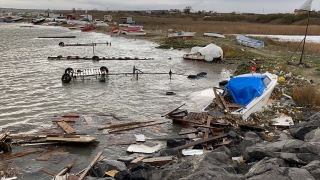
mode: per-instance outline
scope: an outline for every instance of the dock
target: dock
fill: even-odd
[[[67,44],[63,43],[65,42],[61,42],[58,44],[60,47],[71,46],[97,46],[99,44],[105,45],[104,44],[108,46],[109,44],[111,47],[111,42],[97,43],[81,43]]]
[[[75,56],[49,56],[48,59],[51,60],[154,60],[154,58],[140,57],[104,57],[94,56],[90,57],[86,56],[85,57]]]
[[[40,36],[37,38],[76,38],[76,36]]]

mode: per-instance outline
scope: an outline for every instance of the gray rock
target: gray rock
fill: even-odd
[[[126,170],[126,165],[122,162],[114,160],[111,160],[105,159],[103,160],[98,162],[93,168],[93,169],[97,174],[99,177],[103,177],[105,174],[105,172],[112,170],[116,170],[121,171]]]
[[[250,131],[245,134],[244,139],[240,142],[239,147],[242,155],[245,160],[249,160],[251,157],[248,155],[246,150],[247,148],[252,146],[259,142],[262,142],[262,139],[255,133]]]
[[[244,179],[244,176],[240,174],[237,174],[233,167],[230,165],[233,161],[232,162],[231,157],[226,154],[229,154],[226,148],[222,147],[222,148],[215,149],[215,151],[201,155],[197,156],[191,156],[180,159],[178,164],[172,164],[161,167],[163,169],[159,169],[149,172],[148,173],[148,179],[152,180],[167,179],[195,179],[199,180],[204,179]]]
[[[310,142],[320,142],[320,138],[319,133],[320,135],[320,130],[319,128],[314,130],[313,130],[306,134],[305,137],[305,141]]]
[[[266,157],[276,157],[276,154],[265,147],[271,143],[267,142],[261,142],[263,143],[258,143],[250,147],[247,147],[246,149],[246,153],[252,158],[258,160],[260,160]]]
[[[320,180],[320,161],[318,160],[316,160],[311,162],[305,166],[301,167],[301,169],[305,169],[309,172],[310,172],[313,177],[317,180]]]
[[[278,169],[282,174],[288,177],[292,180],[313,180],[315,179],[307,170],[299,168],[294,168],[282,167]]]
[[[268,172],[278,169],[280,167],[287,167],[288,165],[283,159],[266,157],[267,158],[262,159],[262,160],[255,164],[250,168],[249,172],[244,175],[246,176],[244,177],[249,178],[260,175],[261,174],[267,173],[268,175]],[[272,179],[270,178],[263,178],[266,179]],[[277,173],[272,174],[275,175],[277,175]]]
[[[320,155],[320,143],[314,142],[305,142],[300,148],[300,152],[303,153],[311,153],[316,155]]]
[[[292,126],[290,126],[289,130],[292,136],[301,140],[304,140],[306,134],[315,129],[319,128],[320,126],[320,112],[319,112],[317,113],[316,113],[307,119],[307,121],[305,122],[298,123]]]
[[[277,157],[285,160],[291,163],[297,164],[301,164],[305,165],[308,163],[302,160],[297,157],[297,154],[293,153],[287,153],[281,152],[283,153],[277,153]]]

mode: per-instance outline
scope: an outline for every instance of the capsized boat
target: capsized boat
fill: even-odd
[[[220,32],[205,32],[203,36],[206,37],[223,38],[225,38],[225,36]]]
[[[237,40],[240,44],[241,45],[249,47],[254,48],[260,49],[264,47],[264,42],[262,41],[250,38],[247,37],[242,35],[237,35],[236,40],[237,38]]]
[[[168,34],[168,38],[186,38],[195,36],[196,32],[188,32],[180,31],[180,32]]]
[[[188,60],[209,61],[208,62],[212,61],[221,60],[223,59],[223,52],[222,48],[212,43],[204,47],[193,47],[189,53],[183,55],[183,59]]]
[[[250,73],[237,76],[230,79],[227,84],[224,88],[222,93],[214,92],[219,96],[215,97],[219,107],[223,106],[223,107],[227,113],[237,116],[240,116],[244,121],[253,113],[261,110],[264,105],[266,105],[271,95],[271,94],[277,83],[278,76],[267,72],[262,74],[256,73]],[[208,110],[208,106],[206,106],[204,111]]]

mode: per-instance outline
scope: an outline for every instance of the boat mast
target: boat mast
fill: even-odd
[[[300,60],[299,64],[303,64],[302,59],[304,52],[305,43],[307,34],[308,27],[309,25],[309,21],[311,9],[312,0],[307,0],[299,9],[299,10],[308,11],[308,17],[306,29],[305,34],[305,36],[303,40],[303,45],[301,54],[300,59]]]
[[[304,52],[305,43],[306,39],[307,33],[309,22],[310,15],[310,11],[308,11],[308,15],[307,26],[306,27],[305,36],[303,40],[303,45],[301,54],[300,59],[300,60],[299,64],[303,64],[302,59]]]

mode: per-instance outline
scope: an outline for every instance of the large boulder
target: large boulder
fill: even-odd
[[[250,156],[248,154],[246,150],[247,148],[252,146],[256,144],[257,143],[262,142],[262,139],[255,133],[250,131],[248,132],[244,135],[244,139],[241,141],[239,145],[240,151],[242,155],[245,160],[249,160],[250,158]]]
[[[318,160],[316,160],[311,162],[305,166],[301,167],[302,169],[306,169],[307,171],[311,173],[311,174],[316,180],[320,180],[320,161]]]
[[[126,166],[125,163],[119,161],[113,160],[104,159],[104,160],[99,161],[93,168],[93,169],[97,174],[98,177],[102,177],[106,174],[104,173],[111,170],[116,170],[121,171],[126,170]]]
[[[306,179],[311,180],[316,179],[305,169],[288,167],[288,165],[283,159],[275,158],[271,158],[267,157],[252,166],[248,173],[245,176],[247,180],[251,180],[270,179],[293,180],[297,180]]]
[[[292,136],[298,139],[303,140],[304,140],[306,134],[315,129],[319,128],[320,126],[320,112],[317,113],[308,118],[305,122],[301,122],[296,124],[292,126],[290,126],[289,130]]]
[[[236,180],[244,179],[244,176],[236,173],[235,169],[231,166],[232,160],[230,156],[230,151],[225,147],[220,147],[209,153],[197,156],[190,156],[180,159],[178,163],[168,164],[163,166],[159,169],[149,172],[148,173],[148,180],[169,179],[195,179],[199,180],[216,179],[232,179]]]

